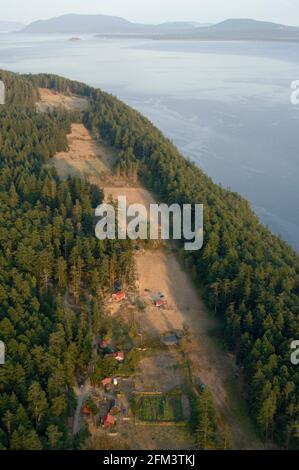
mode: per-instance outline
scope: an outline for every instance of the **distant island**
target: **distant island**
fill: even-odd
[[[297,27],[286,26],[286,25],[249,19],[228,19],[218,24],[200,29],[197,28],[187,34],[183,34],[182,37],[193,39],[210,40],[262,40],[271,41],[275,40],[282,41],[289,41],[299,40],[299,28]]]
[[[145,34],[162,34],[171,33],[179,31],[190,31],[208,25],[191,22],[170,22],[157,25],[133,23],[123,18],[114,16],[104,15],[89,15],[69,14],[45,20],[35,21],[24,28],[21,32],[38,34],[47,33],[54,33],[67,34],[71,33],[92,34]]]
[[[39,34],[96,34],[97,36],[130,37],[176,40],[203,40],[232,41],[237,40],[286,41],[299,41],[299,27],[288,26],[280,24],[249,19],[229,19],[214,25],[205,23],[187,22],[168,22],[158,25],[134,23],[120,17],[103,15],[83,15],[69,14],[45,20],[41,20],[33,22],[21,30],[22,33]]]

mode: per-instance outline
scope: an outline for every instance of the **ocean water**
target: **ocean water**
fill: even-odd
[[[0,68],[21,72],[49,72],[86,82],[112,93],[143,113],[173,141],[184,155],[192,160],[218,183],[242,194],[249,200],[262,221],[299,251],[299,105],[290,104],[291,82],[299,79],[299,44],[293,43],[162,41],[135,39],[110,39],[82,36],[80,41],[72,42],[68,37],[55,35],[39,36],[0,34]]]

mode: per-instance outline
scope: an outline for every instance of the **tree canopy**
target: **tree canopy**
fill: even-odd
[[[59,179],[53,166],[49,165],[49,160],[56,152],[68,149],[66,136],[70,129],[70,115],[60,110],[42,114],[35,112],[34,105],[38,92],[30,81],[16,75],[2,74],[8,88],[9,102],[0,112],[0,337],[6,346],[6,362],[0,369],[0,449],[70,449],[81,445],[78,436],[74,441],[67,424],[67,418],[73,415],[75,403],[73,388],[76,378],[76,371],[88,367],[92,354],[92,336],[97,333],[101,312],[102,292],[111,286],[111,278],[130,277],[131,244],[127,241],[98,241],[94,233],[94,208],[102,202],[103,194],[99,188],[77,178],[70,178],[64,181]],[[85,308],[89,301],[93,306],[91,322]]]

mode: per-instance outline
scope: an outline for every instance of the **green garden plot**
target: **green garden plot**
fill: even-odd
[[[160,394],[158,395],[142,395],[138,397],[137,402],[136,411],[136,415],[137,419],[141,421],[154,422],[180,422],[184,421],[184,417],[182,403],[182,399],[181,395]]]

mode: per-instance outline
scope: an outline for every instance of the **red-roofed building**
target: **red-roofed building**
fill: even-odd
[[[123,362],[125,357],[124,352],[119,352],[115,353],[115,356],[114,356],[117,361],[122,362]]]
[[[89,416],[91,412],[90,411],[89,407],[88,406],[84,406],[82,409],[82,413],[87,416]]]
[[[101,381],[101,382],[103,386],[106,386],[111,384],[112,382],[112,378],[106,378]]]
[[[113,295],[113,299],[117,302],[119,302],[125,299],[126,297],[126,293],[124,291],[120,291],[114,294]]]
[[[119,362],[123,362],[125,357],[125,356],[124,352],[117,352],[115,353],[110,353],[105,355],[105,357],[108,357],[116,359]]]
[[[108,428],[112,426],[116,423],[116,418],[112,415],[109,412],[107,415],[103,417],[103,426],[106,428]]]

